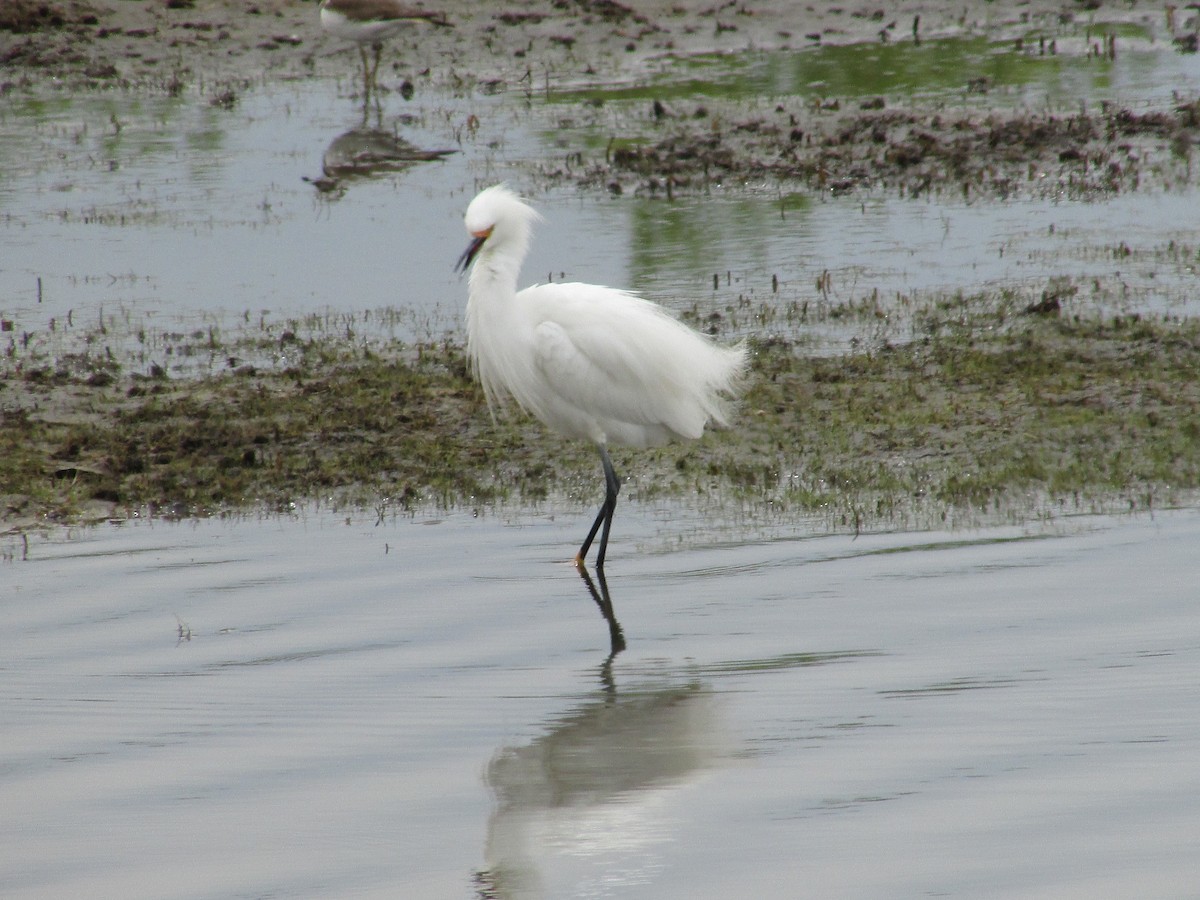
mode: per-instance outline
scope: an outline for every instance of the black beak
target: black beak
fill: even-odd
[[[455,266],[455,271],[461,273],[467,270],[488,236],[487,233],[474,238],[460,257]]]

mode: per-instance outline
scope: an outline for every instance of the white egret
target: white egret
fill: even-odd
[[[411,22],[425,21],[448,28],[449,23],[443,13],[424,10],[398,0],[320,0],[320,20],[323,30],[337,37],[357,43],[363,67],[364,92],[369,97],[375,89],[377,72],[379,67],[383,40],[392,37]],[[369,44],[373,48],[374,64],[369,63],[366,48]]]
[[[722,346],[676,320],[663,308],[630,292],[583,283],[544,283],[516,291],[518,274],[529,247],[531,225],[541,217],[506,186],[498,185],[479,192],[465,212],[465,226],[473,239],[457,264],[460,271],[470,267],[469,296],[466,310],[468,355],[491,409],[510,398],[543,423],[567,437],[591,441],[599,450],[606,482],[605,500],[574,561],[581,567],[597,532],[602,528],[596,564],[602,570],[620,483],[607,450],[608,443],[643,447],[658,446],[674,439],[698,439],[709,422],[728,425],[731,399],[739,392],[748,361],[745,345]]]

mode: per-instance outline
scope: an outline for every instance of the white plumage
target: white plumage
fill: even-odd
[[[516,291],[517,279],[538,214],[507,187],[499,185],[481,191],[467,208],[465,224],[473,239],[458,263],[462,269],[471,266],[467,310],[468,354],[491,407],[512,398],[525,410],[564,436],[589,440],[599,448],[606,477],[606,499],[575,560],[581,564],[599,528],[604,525],[596,565],[602,568],[619,486],[605,446],[611,443],[643,447],[660,445],[674,439],[698,439],[709,422],[728,425],[731,398],[737,393],[748,361],[745,346],[724,347],[675,320],[664,308],[626,291],[591,284],[563,283],[536,285]]]

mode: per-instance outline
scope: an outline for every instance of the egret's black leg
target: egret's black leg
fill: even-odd
[[[596,565],[598,571],[603,568],[611,525],[620,485],[606,448],[602,445],[598,447],[603,465],[606,483],[606,494],[605,499],[575,559],[577,565],[583,565],[587,553],[597,533],[603,525]]]
[[[607,511],[604,521],[596,564],[598,577],[603,578],[603,568],[612,521],[620,488],[620,484],[605,447],[601,446],[600,450],[606,481],[606,490],[605,507]]]

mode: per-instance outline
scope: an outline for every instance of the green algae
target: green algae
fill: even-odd
[[[752,376],[735,428],[708,434],[701,442],[613,454],[632,498],[648,501],[666,498],[746,515],[819,517],[832,528],[873,529],[1000,515],[1009,519],[1044,515],[1048,509],[1143,508],[1173,504],[1200,485],[1200,322],[1168,317],[1083,317],[1057,311],[1013,313],[1004,299],[955,297],[931,302],[913,318],[923,321],[919,337],[904,343],[882,342],[838,356],[810,356],[803,344],[780,338],[752,340]],[[218,371],[177,377],[131,372],[103,349],[42,361],[10,344],[0,402],[0,495],[7,520],[19,523],[154,511],[187,516],[248,507],[282,508],[314,498],[366,508],[445,508],[552,501],[586,506],[599,499],[597,464],[591,447],[562,440],[518,412],[493,419],[469,373],[462,344],[451,338],[418,343],[366,342],[337,328],[300,339],[291,330],[261,327],[238,336],[197,329],[190,340],[230,363]],[[265,344],[288,351],[276,365],[231,364],[262,353]],[[962,325],[964,303],[976,309],[971,328]]]

